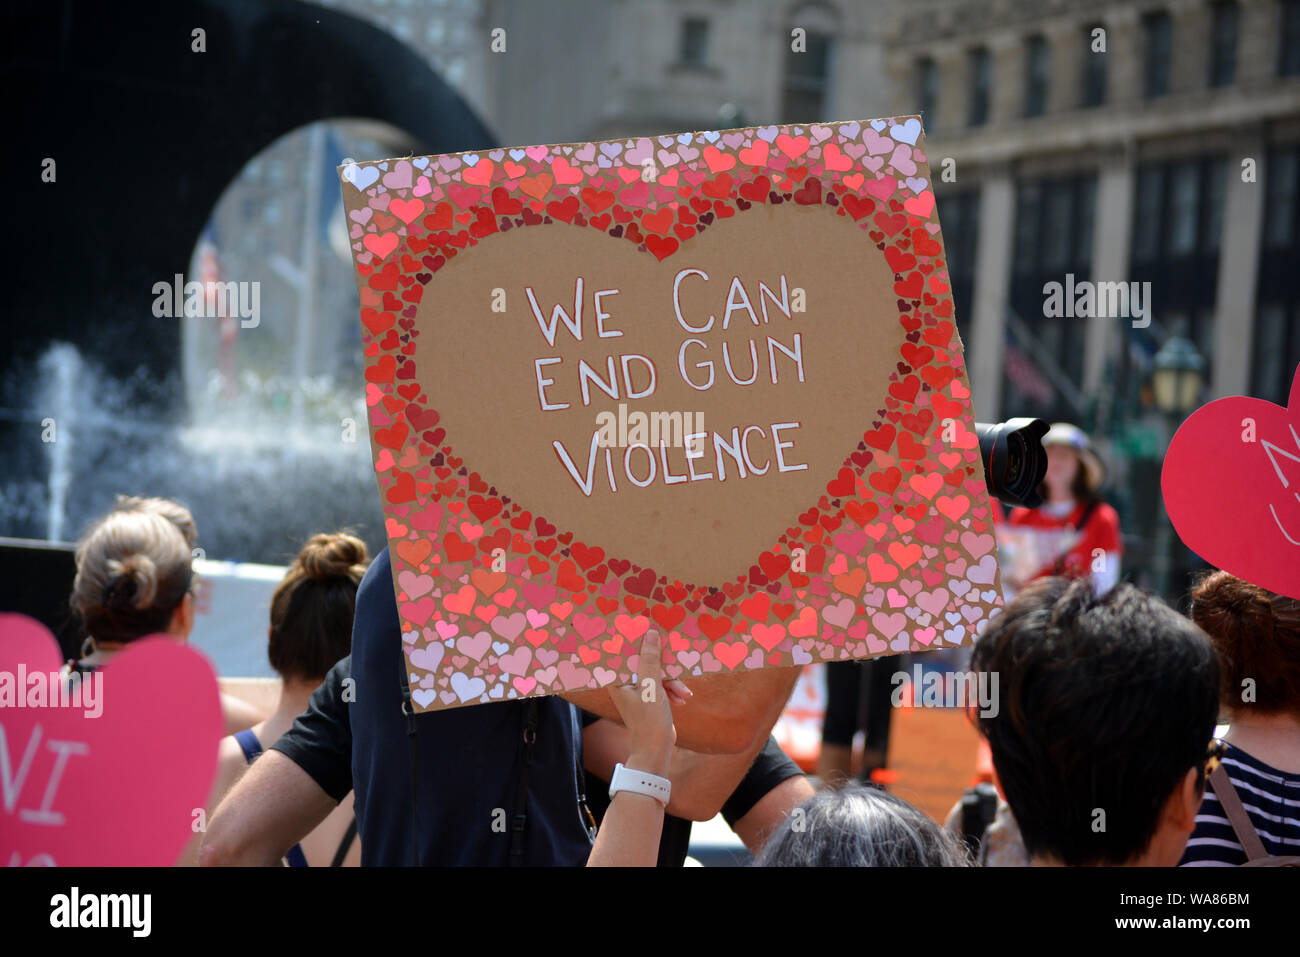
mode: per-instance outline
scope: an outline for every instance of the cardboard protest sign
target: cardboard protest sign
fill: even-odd
[[[1300,599],[1300,371],[1298,367],[1286,408],[1253,397],[1233,396],[1211,402],[1194,412],[1176,431],[1162,465],[1162,492],[1169,519],[1183,542],[1206,561],[1242,579],[1288,597]]]
[[[172,866],[195,833],[196,813],[206,807],[215,773],[223,722],[217,680],[203,655],[165,635],[135,640],[98,671],[83,676],[75,686],[61,677],[59,645],[43,624],[20,614],[0,614],[0,762],[5,770],[0,847],[0,861],[6,865],[83,866]]]
[[[664,634],[668,676],[783,667],[967,643],[1001,600],[991,521],[920,120],[909,118],[710,132],[349,164],[340,170],[360,293],[372,441],[414,698],[422,711],[632,681],[640,639],[652,627]]]

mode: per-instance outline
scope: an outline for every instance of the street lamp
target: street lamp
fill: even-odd
[[[1155,405],[1167,421],[1169,438],[1166,444],[1166,454],[1174,433],[1183,421],[1198,405],[1204,381],[1205,360],[1190,340],[1181,336],[1171,336],[1154,356],[1151,382]],[[1159,594],[1169,598],[1174,538],[1170,522],[1161,495],[1160,514],[1154,558],[1156,586]]]
[[[743,109],[733,102],[728,101],[718,108],[718,129],[734,129],[744,127],[748,125]]]
[[[1173,336],[1167,340],[1153,358],[1152,385],[1155,403],[1159,411],[1169,419],[1174,428],[1197,407],[1204,378],[1205,361],[1190,340],[1181,336]]]

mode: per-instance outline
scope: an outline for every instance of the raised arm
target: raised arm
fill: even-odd
[[[318,785],[312,777],[290,758],[276,750],[267,750],[255,761],[217,808],[200,847],[198,863],[202,866],[249,865],[275,866],[289,849],[321,823],[338,803]]]
[[[652,631],[643,638],[637,684],[614,688],[611,699],[629,730],[627,768],[661,777],[667,777],[675,738],[670,702],[672,697],[662,682],[661,650],[658,635]],[[588,860],[588,866],[655,866],[662,830],[665,809],[656,797],[620,790],[612,798]]]

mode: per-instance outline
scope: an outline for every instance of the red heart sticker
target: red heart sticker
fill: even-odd
[[[87,685],[73,695],[59,675],[59,647],[45,626],[20,614],[0,614],[0,853],[4,865],[171,866],[194,833],[195,812],[205,807],[214,777],[223,724],[217,683],[211,666],[200,653],[161,635],[135,641],[99,671],[82,677]]]
[[[1215,400],[1195,412],[1177,430],[1164,461],[1161,484],[1167,512],[1182,541],[1206,561],[1238,577],[1283,595],[1300,599],[1300,368],[1296,369],[1287,409],[1260,399],[1238,396]]]

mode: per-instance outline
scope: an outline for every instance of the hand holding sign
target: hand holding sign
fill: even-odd
[[[1283,595],[1300,599],[1300,371],[1298,367],[1286,408],[1251,397],[1237,396],[1212,401],[1192,414],[1176,432],[1164,461],[1161,483],[1167,514],[1183,542],[1206,561],[1238,577]]]
[[[636,681],[632,685],[610,687],[610,697],[629,733],[629,756],[653,758],[653,768],[648,764],[639,764],[630,757],[628,765],[656,771],[669,760],[676,738],[670,702],[682,703],[675,693],[666,688],[671,682],[663,681],[662,646],[658,633],[652,629],[643,639],[638,657]]]

